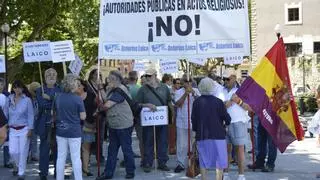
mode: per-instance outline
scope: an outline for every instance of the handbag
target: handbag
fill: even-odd
[[[188,167],[186,172],[186,176],[192,178],[193,178],[200,174],[200,170],[199,159],[198,152],[196,144],[196,140],[193,144],[192,153],[191,151],[190,157],[188,163]]]
[[[155,90],[154,92],[154,87],[153,89],[150,85],[146,85],[146,86],[157,98],[163,106],[168,106],[168,110],[169,124],[173,124],[174,110],[174,108],[172,104],[168,103],[166,104],[160,96]]]

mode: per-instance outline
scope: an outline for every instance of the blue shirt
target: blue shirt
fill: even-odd
[[[57,128],[56,132],[57,136],[68,138],[77,138],[81,137],[80,113],[85,111],[85,109],[83,101],[80,96],[77,95],[72,93],[60,93],[56,95],[54,109],[56,113],[56,128]]]
[[[31,99],[24,94],[23,94],[18,102],[19,103],[16,103],[14,102],[15,94],[11,94],[8,99],[8,104],[7,102],[5,113],[8,118],[9,122],[8,121],[9,126],[16,126],[14,127],[21,126],[28,126],[28,129],[33,129],[34,116],[34,112],[33,105]]]
[[[50,96],[50,100],[44,99],[42,96],[42,88],[40,87],[36,89],[36,99],[38,103],[38,106],[39,110],[44,110],[42,109],[51,110],[52,108],[52,103],[54,98],[56,94],[57,93],[61,92],[60,88],[57,86],[56,86],[53,88],[49,88],[46,86],[44,86],[44,93]]]

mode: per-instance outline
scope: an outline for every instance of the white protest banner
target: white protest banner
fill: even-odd
[[[0,55],[0,73],[5,73],[6,71],[5,65],[6,67],[5,60],[5,56],[4,55]]]
[[[143,62],[139,62],[135,61],[134,64],[133,72],[134,71],[138,71],[136,72],[145,71],[145,66]]]
[[[99,59],[136,59],[149,58],[147,59],[172,58],[178,59],[180,58],[189,59],[197,57],[222,57],[226,54],[233,53],[242,53],[245,55],[250,55],[250,50],[248,14],[248,0],[232,0],[228,1],[212,0],[199,0],[195,1],[185,0],[128,0],[124,1],[114,0],[100,0],[100,6],[99,45]]]
[[[207,58],[190,58],[192,59],[187,59],[188,62],[189,60],[189,62],[203,66],[204,66],[207,61]]]
[[[71,61],[75,60],[75,56],[73,46],[73,44],[71,40],[67,40],[65,41],[61,41],[53,42],[49,45],[51,45],[52,59],[52,61],[55,63],[62,62]]]
[[[75,60],[70,62],[69,67],[68,67],[72,73],[79,76],[80,73],[83,66],[83,63],[78,55],[75,55]]]
[[[154,112],[152,111],[148,108],[143,108],[140,115],[141,119],[141,125],[144,126],[152,126],[163,125],[167,125],[168,123],[168,107],[166,106],[157,106],[157,110]]]
[[[39,62],[50,61],[52,60],[50,44],[50,41],[38,41],[36,42],[29,42],[23,43],[23,48],[24,62],[27,63]]]
[[[224,64],[241,64],[243,61],[243,57],[244,55],[240,53],[236,53],[234,54],[225,55],[224,58]]]
[[[178,65],[177,60],[170,60],[164,59],[160,59],[159,64],[160,62],[160,69],[161,73],[174,73],[178,72]]]

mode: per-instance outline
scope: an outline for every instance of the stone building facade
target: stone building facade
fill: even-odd
[[[292,82],[293,88],[303,86],[303,75],[305,78],[305,84],[310,86],[313,90],[320,82],[320,21],[316,20],[320,17],[320,0],[309,0],[305,1],[299,0],[271,0],[267,1],[263,0],[251,0],[251,28],[252,50],[252,63],[254,67],[277,40],[276,33],[274,29],[277,23],[281,27],[280,31],[286,45],[288,67]],[[305,68],[303,69],[303,63]]]

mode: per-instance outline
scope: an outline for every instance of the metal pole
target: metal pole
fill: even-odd
[[[302,58],[303,72],[303,92],[305,93],[306,92],[305,89],[305,60],[303,56]]]
[[[6,70],[5,75],[5,89],[8,90],[8,56],[7,47],[8,49],[7,45],[8,47],[7,40],[7,35],[9,34],[5,33],[4,32],[5,44],[5,72]]]

